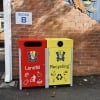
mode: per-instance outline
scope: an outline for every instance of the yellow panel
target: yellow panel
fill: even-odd
[[[63,46],[61,47],[73,48],[73,40],[72,39],[64,38],[46,38],[47,40],[47,47],[49,48],[53,47],[57,47],[58,49],[59,45],[58,47],[58,42],[61,41],[63,42]]]
[[[49,48],[49,85],[55,85],[70,84],[71,82],[71,62],[72,64],[71,57],[71,48]]]

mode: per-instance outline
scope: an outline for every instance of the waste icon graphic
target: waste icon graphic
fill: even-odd
[[[62,80],[63,76],[60,74],[58,74],[56,78],[58,79],[56,80]]]
[[[57,57],[57,61],[64,61],[65,57],[64,58],[65,52],[63,51],[59,51],[57,52],[56,53]]]
[[[37,62],[37,52],[35,51],[29,51],[28,54],[28,61],[31,62]]]

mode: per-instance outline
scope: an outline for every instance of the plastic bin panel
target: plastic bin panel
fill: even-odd
[[[70,84],[71,80],[70,78],[71,72],[71,49],[69,48],[65,49],[67,48],[50,48],[49,51],[49,85],[59,85],[66,84]]]
[[[20,39],[19,42],[19,47],[21,55],[21,57],[20,55],[21,61],[19,61],[21,64],[20,68],[21,67],[20,69],[19,67],[20,71],[20,79],[21,83],[20,81],[22,87],[28,87],[41,86],[45,86],[45,49],[47,45],[47,43],[45,39],[35,39],[31,38],[33,39]]]

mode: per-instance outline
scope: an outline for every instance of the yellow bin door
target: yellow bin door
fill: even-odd
[[[60,39],[60,41],[64,42],[63,43],[63,46],[61,47],[60,48],[57,44],[59,40],[59,38],[57,40],[57,38],[55,39],[49,39],[47,43],[48,43],[48,49],[49,55],[47,56],[49,56],[48,60],[49,70],[49,85],[61,85],[68,84],[72,84],[72,41],[71,39],[71,43],[69,39]],[[67,40],[69,44],[67,46]]]

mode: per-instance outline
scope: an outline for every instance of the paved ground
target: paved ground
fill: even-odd
[[[46,89],[42,87],[32,88],[24,89],[21,91],[20,91],[17,83],[14,87],[9,86],[7,87],[0,88],[0,100],[100,100],[100,76],[88,76],[86,77],[74,77],[74,85],[72,87],[68,86],[61,86],[51,87],[47,89]],[[16,84],[18,81],[19,80],[16,80]]]
[[[55,88],[45,89],[41,88],[29,89],[25,89],[22,91],[17,90],[19,89],[14,88],[0,89],[0,99],[3,100],[100,100],[100,88],[98,89],[78,87],[61,87],[54,89]]]

